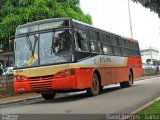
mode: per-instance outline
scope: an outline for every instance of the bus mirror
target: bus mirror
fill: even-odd
[[[10,50],[14,50],[14,39],[10,40],[9,41],[9,48]]]

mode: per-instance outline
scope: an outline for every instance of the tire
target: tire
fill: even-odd
[[[122,82],[120,82],[121,89],[122,88],[131,87],[133,82],[133,76],[131,71],[130,70],[128,77],[129,77],[128,81]]]
[[[99,94],[100,90],[100,84],[99,79],[96,73],[94,73],[92,77],[92,82],[91,87],[86,90],[88,95],[91,96],[95,96]]]
[[[100,93],[103,92],[104,86],[100,86]]]
[[[44,99],[46,100],[50,100],[54,99],[54,98],[56,94],[56,92],[42,92],[41,94]]]

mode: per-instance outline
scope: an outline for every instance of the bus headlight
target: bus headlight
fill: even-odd
[[[23,76],[21,76],[21,80],[24,80],[25,77]]]
[[[28,80],[27,77],[19,75],[18,75],[14,77],[14,80],[17,81],[21,81]]]
[[[16,78],[16,80],[21,80],[21,76],[18,75]]]
[[[69,75],[70,71],[69,73],[69,70],[66,70],[65,73],[65,75]]]
[[[75,69],[68,69],[60,71],[55,74],[54,78],[58,78],[65,77],[71,75],[75,75]]]

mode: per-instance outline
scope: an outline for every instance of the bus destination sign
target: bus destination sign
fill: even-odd
[[[53,22],[41,24],[29,26],[27,27],[18,28],[16,32],[16,34],[21,34],[31,32],[35,32],[41,30],[51,29],[56,28],[68,26],[64,23],[67,21],[59,21],[57,22]]]

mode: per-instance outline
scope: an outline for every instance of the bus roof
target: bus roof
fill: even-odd
[[[138,42],[139,41],[131,38],[128,38],[129,40],[134,42]]]
[[[108,33],[113,35],[119,37],[130,40],[131,41],[138,42],[138,40],[135,40],[131,38],[124,37],[124,36],[113,33],[99,28],[97,27],[92,26],[94,25],[90,25],[86,23],[76,20],[72,18],[67,17],[64,17],[60,18],[53,18],[40,20],[32,22],[27,23],[22,25],[20,25],[16,28],[21,28],[30,26],[35,25],[42,24],[50,22],[51,22],[55,21],[53,22],[59,21],[68,20],[72,20],[74,22],[87,26],[92,28],[95,29],[105,32],[109,32]]]
[[[71,20],[71,18],[67,17],[65,18],[53,18],[40,20],[26,23],[26,24],[19,25],[17,28],[28,27],[29,26],[41,24],[55,21],[69,20]]]
[[[131,38],[125,37],[124,36],[113,33],[106,30],[100,29],[102,28],[95,27],[92,25],[87,24],[77,20],[73,19],[71,20],[73,21],[83,25],[96,29],[101,31],[106,32],[115,36],[121,37],[122,38],[127,39],[134,42],[138,42],[138,40],[135,40]]]

